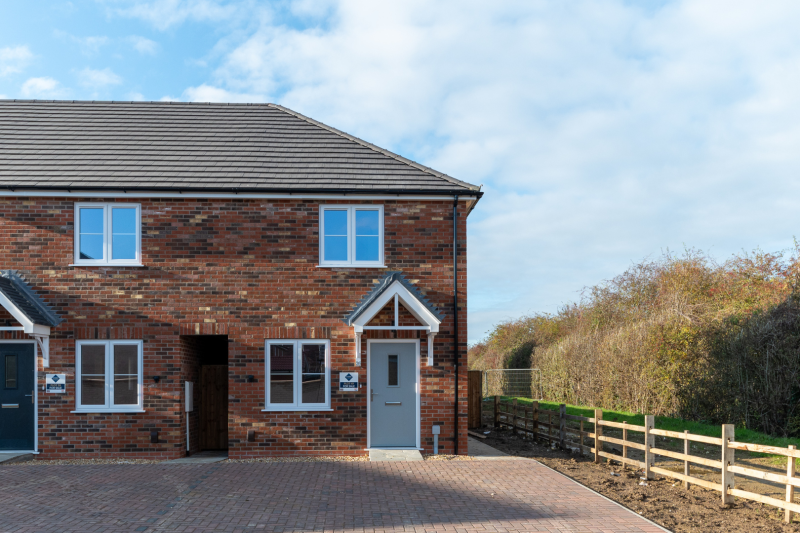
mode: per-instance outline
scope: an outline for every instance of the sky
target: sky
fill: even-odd
[[[273,2],[205,0],[8,2],[0,19],[0,95],[5,98],[275,102],[462,180],[483,186],[485,195],[467,221],[469,340],[476,343],[498,322],[537,312],[551,312],[579,298],[582,289],[617,275],[634,262],[671,250],[700,249],[721,260],[743,250],[775,251],[791,247],[800,219],[800,10],[799,2],[763,0],[759,2],[615,0],[429,1],[306,0]]]

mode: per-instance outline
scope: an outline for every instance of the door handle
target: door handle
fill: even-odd
[[[374,389],[371,389],[370,393],[371,395],[370,401],[374,401],[374,395],[376,395],[376,393],[374,393]]]
[[[2,408],[19,408],[19,404],[0,404]]]
[[[402,405],[402,402],[385,402],[385,405]]]

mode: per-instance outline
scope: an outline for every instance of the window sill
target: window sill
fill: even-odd
[[[315,266],[318,268],[355,268],[362,269],[373,268],[380,269],[389,268],[384,264],[363,264],[319,264]]]
[[[131,410],[123,409],[83,409],[79,410],[76,410],[69,412],[75,414],[120,414],[141,413],[145,413],[146,411],[142,409],[129,409]]]
[[[120,267],[124,267],[128,268],[133,267],[144,267],[145,265],[138,263],[94,263],[90,264],[78,263],[68,264],[69,267],[103,267],[107,268],[109,267],[113,268]]]
[[[300,407],[285,407],[280,408],[270,408],[262,409],[261,412],[330,412],[334,411],[334,409],[327,407],[316,408]]]

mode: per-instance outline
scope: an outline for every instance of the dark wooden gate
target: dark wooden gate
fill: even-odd
[[[473,370],[475,371],[468,371],[468,428],[471,429],[481,427],[482,381],[482,371]]]
[[[205,365],[200,368],[199,394],[200,398],[200,426],[199,437],[201,450],[223,450],[228,448],[228,365]]]

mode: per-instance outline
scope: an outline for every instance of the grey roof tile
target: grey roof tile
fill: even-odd
[[[64,320],[57,316],[53,310],[40,298],[18,274],[12,270],[2,270],[0,273],[0,292],[34,324],[54,327],[60,324]]]
[[[460,181],[275,104],[182,104],[154,102],[93,102],[0,100],[0,188],[31,189],[44,188],[154,190],[229,190],[261,192],[298,190],[324,192],[349,191],[480,195],[479,187]]]
[[[445,317],[428,299],[424,297],[417,287],[410,283],[400,271],[390,271],[385,274],[375,285],[371,291],[367,293],[351,312],[342,320],[349,326],[382,294],[396,281],[400,282],[403,286],[407,288],[417,300],[421,303],[435,316],[442,322]]]

